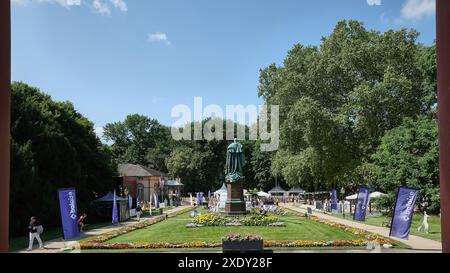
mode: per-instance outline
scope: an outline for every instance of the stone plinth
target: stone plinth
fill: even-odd
[[[227,184],[227,199],[225,207],[225,214],[230,215],[245,215],[246,213],[246,205],[243,192],[243,181],[239,181],[239,182],[232,184]]]

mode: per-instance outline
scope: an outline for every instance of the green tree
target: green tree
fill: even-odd
[[[160,124],[157,120],[141,115],[136,114],[132,115],[128,115],[124,121],[107,124],[104,128],[104,139],[112,143],[110,146],[111,152],[113,156],[113,160],[116,165],[122,163],[140,164],[146,166],[152,167],[161,171],[166,171],[167,169],[164,162],[164,158],[170,154],[171,148],[171,140],[169,128]]]
[[[388,132],[382,139],[381,143],[376,152],[372,157],[375,165],[379,168],[376,175],[376,182],[374,186],[378,189],[392,195],[391,201],[393,201],[393,197],[399,186],[405,186],[419,189],[421,196],[429,202],[429,211],[435,213],[439,213],[439,159],[438,132],[436,119],[425,117],[420,117],[416,119],[406,118],[402,125]]]
[[[396,31],[390,30],[384,33],[368,30],[359,21],[340,21],[330,36],[324,37],[319,47],[296,44],[288,53],[281,67],[273,64],[261,71],[258,93],[265,101],[267,105],[280,105],[281,146],[272,162],[272,170],[274,174],[283,176],[290,185],[299,185],[306,188],[321,189],[343,186],[350,189],[356,187],[360,178],[365,177],[369,166],[365,166],[380,144],[382,138],[386,132],[399,126],[405,118],[412,117],[429,113],[435,103],[435,87],[433,78],[435,63],[435,50],[417,43],[418,32],[404,29]]]
[[[48,229],[59,225],[59,207],[57,199],[57,188],[75,187],[77,191],[78,207],[80,211],[92,212],[92,220],[95,214],[91,209],[90,202],[110,189],[112,177],[114,173],[110,161],[110,154],[94,133],[94,127],[92,123],[75,110],[74,106],[68,102],[55,102],[47,95],[34,88],[22,83],[12,83],[12,109],[11,130],[12,140],[11,163],[11,236],[26,234],[26,227],[31,216],[36,215]]]

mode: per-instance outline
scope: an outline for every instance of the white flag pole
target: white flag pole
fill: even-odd
[[[149,181],[150,186],[149,189],[149,193],[150,197],[149,202],[149,211],[151,217],[152,215],[152,200],[151,185],[151,181]]]

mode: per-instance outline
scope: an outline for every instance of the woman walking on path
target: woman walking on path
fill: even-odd
[[[27,251],[31,251],[33,246],[34,240],[35,239],[37,239],[39,246],[40,249],[44,249],[42,239],[41,241],[40,235],[43,231],[43,227],[40,224],[35,216],[33,216],[32,218],[31,216],[29,227],[28,225],[29,237],[29,246],[27,250]]]
[[[80,232],[85,232],[83,231],[84,225],[85,227],[84,221],[87,217],[87,214],[85,213],[83,214],[79,217],[78,222]]]

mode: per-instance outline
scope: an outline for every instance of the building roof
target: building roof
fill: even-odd
[[[139,177],[143,177],[156,176],[160,177],[161,176],[165,176],[165,177],[169,176],[169,174],[140,165],[136,164],[119,164],[118,167],[118,171],[120,176]]]

